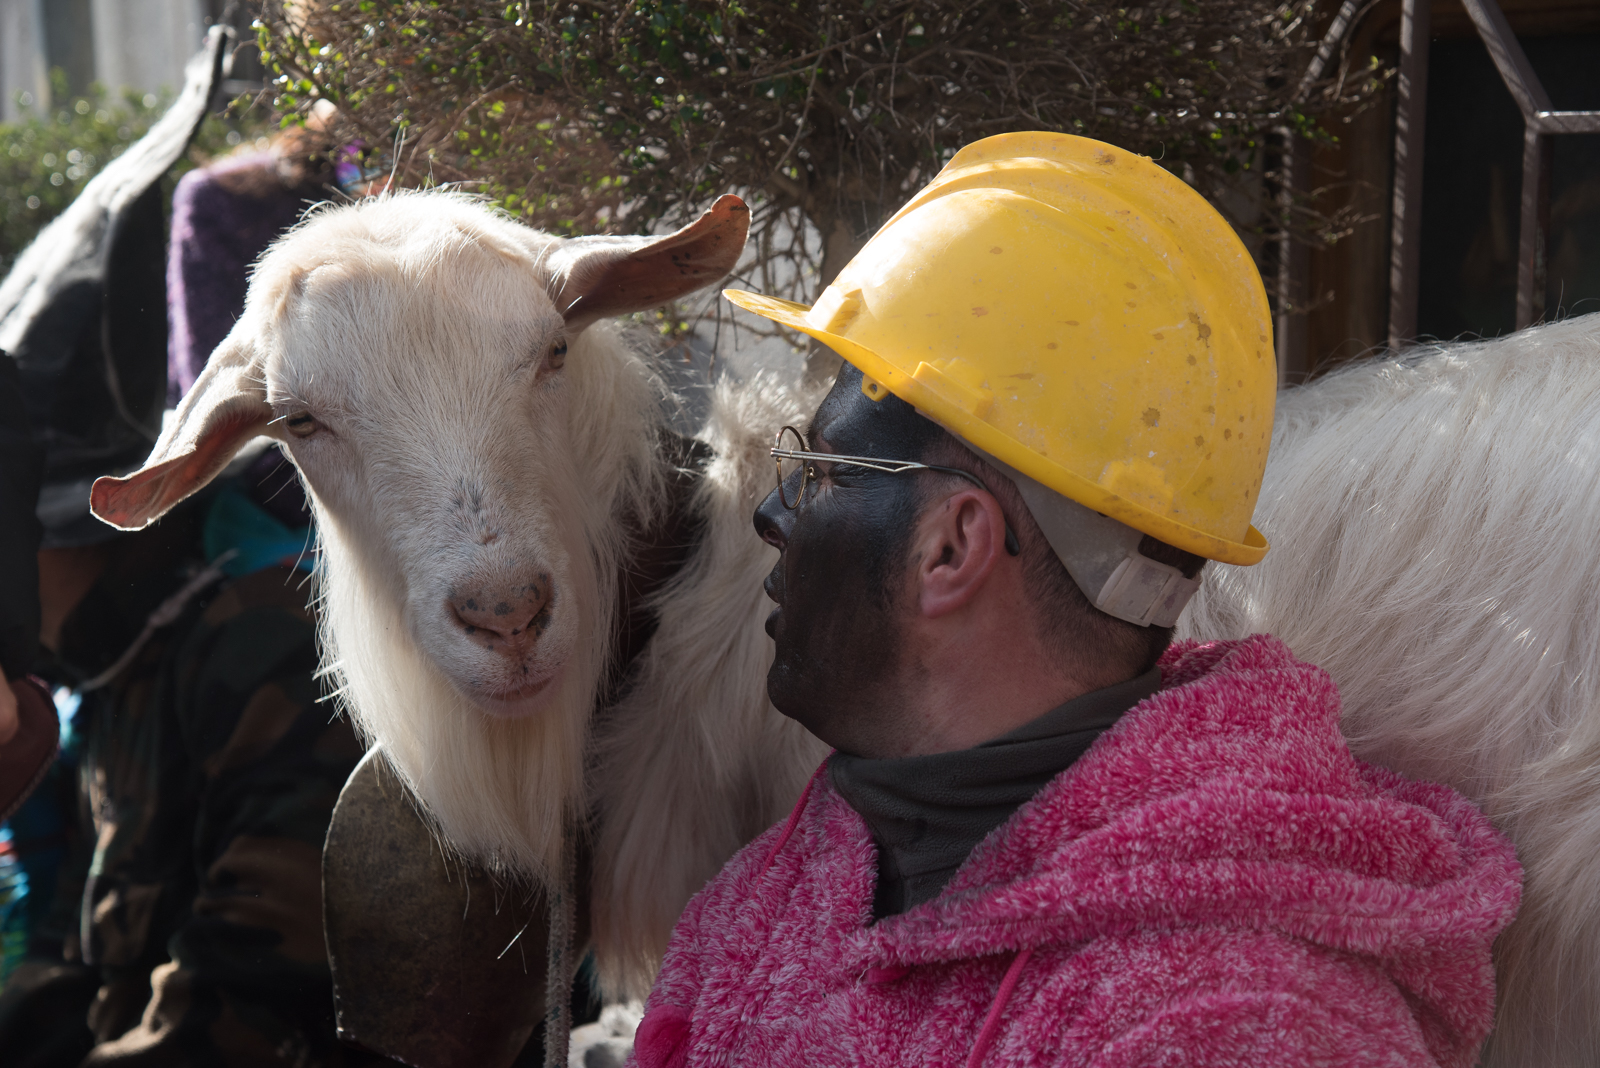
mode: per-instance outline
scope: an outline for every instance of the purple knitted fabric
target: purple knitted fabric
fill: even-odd
[[[169,329],[168,401],[174,406],[195,381],[215,347],[227,334],[244,307],[249,269],[260,253],[298,218],[313,190],[285,188],[276,178],[276,158],[268,152],[227,158],[183,176],[174,192],[167,278]],[[243,174],[252,169],[265,174]]]

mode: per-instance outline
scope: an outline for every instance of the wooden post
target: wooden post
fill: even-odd
[[[1520,330],[1544,319],[1547,288],[1548,237],[1550,222],[1550,197],[1553,144],[1552,137],[1540,131],[1535,123],[1530,122],[1525,126],[1515,325]]]
[[[1423,164],[1431,12],[1428,0],[1403,0],[1401,20],[1401,58],[1398,76],[1390,260],[1390,298],[1388,343],[1391,350],[1397,350],[1414,339],[1417,328]]]

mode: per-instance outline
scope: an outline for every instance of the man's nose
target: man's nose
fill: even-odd
[[[753,514],[753,521],[756,532],[761,539],[782,551],[786,548],[787,535],[793,520],[794,513],[785,507],[780,499],[778,490],[774,489],[762,501]]]

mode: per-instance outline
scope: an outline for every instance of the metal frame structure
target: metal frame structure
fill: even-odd
[[[1276,131],[1282,146],[1281,174],[1278,197],[1278,209],[1283,217],[1279,235],[1276,287],[1277,305],[1274,325],[1279,389],[1289,384],[1290,375],[1303,373],[1304,368],[1292,365],[1306,347],[1307,322],[1303,309],[1310,253],[1304,244],[1290,238],[1289,215],[1293,208],[1296,182],[1310,171],[1310,145],[1286,125]],[[1297,87],[1293,103],[1304,102],[1325,74],[1328,65],[1354,24],[1360,5],[1359,0],[1345,0],[1326,31],[1312,60]]]
[[[1525,122],[1515,327],[1521,329],[1541,321],[1545,313],[1553,134],[1600,134],[1600,111],[1555,111],[1496,0],[1460,0],[1522,114]],[[1396,350],[1411,342],[1417,331],[1423,157],[1431,12],[1429,0],[1402,0],[1398,102],[1395,125],[1394,176],[1391,221],[1389,347]]]

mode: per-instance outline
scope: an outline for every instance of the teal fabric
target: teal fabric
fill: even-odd
[[[229,484],[221,487],[207,514],[203,535],[205,556],[208,562],[214,562],[231,548],[238,553],[221,565],[224,573],[230,577],[241,577],[272,566],[296,567],[309,573],[315,567],[314,536],[310,527],[295,529],[286,526],[257,505],[237,486]]]

